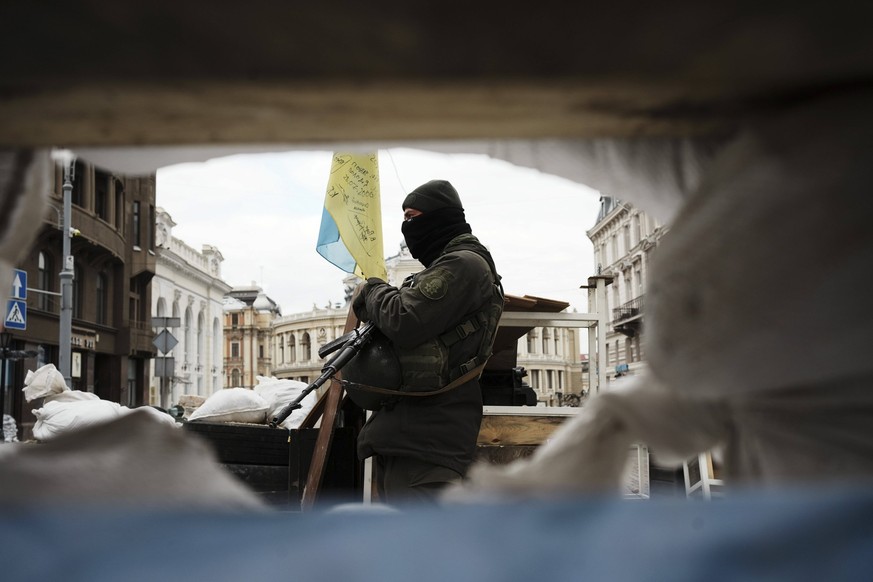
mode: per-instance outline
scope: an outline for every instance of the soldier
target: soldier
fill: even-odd
[[[359,458],[375,457],[377,493],[386,504],[408,501],[435,502],[441,489],[462,479],[473,459],[482,416],[482,398],[478,378],[491,350],[503,305],[503,290],[491,255],[473,234],[456,189],[445,180],[432,180],[412,191],[403,201],[404,219],[401,229],[410,252],[426,269],[408,278],[399,288],[373,277],[358,287],[351,305],[360,321],[371,321],[390,342],[400,368],[399,396],[381,404],[361,430],[358,440]],[[437,395],[418,398],[401,396],[405,392],[430,392],[449,386],[453,387]]]

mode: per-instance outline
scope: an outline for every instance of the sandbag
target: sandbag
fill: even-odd
[[[266,413],[270,406],[266,400],[252,390],[238,387],[219,390],[207,398],[205,402],[190,415],[189,421],[203,421],[223,423],[231,422],[263,424],[266,420]]]
[[[258,384],[254,387],[254,391],[268,402],[269,406],[266,415],[267,422],[275,417],[291,402],[297,398],[308,385],[304,382],[288,379],[281,379],[258,376]],[[300,402],[301,407],[293,411],[279,426],[288,429],[297,428],[314,406],[317,401],[317,394],[313,390]]]

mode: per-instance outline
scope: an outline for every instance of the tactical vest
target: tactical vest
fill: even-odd
[[[469,314],[451,329],[413,349],[398,351],[382,333],[375,330],[370,341],[356,357],[349,362],[343,370],[343,384],[352,400],[364,409],[378,410],[384,406],[390,406],[405,394],[407,398],[415,397],[424,398],[453,389],[478,376],[491,354],[504,304],[504,296],[500,278],[487,250],[472,235],[462,235],[453,239],[444,252],[474,252],[488,263],[494,281],[491,286],[491,295],[480,309]],[[475,334],[480,334],[475,355],[450,370],[449,362],[452,358],[452,350],[458,343]],[[401,288],[415,285],[415,275],[405,280]]]
[[[460,235],[451,241],[442,254],[454,252],[474,252],[488,263],[493,279],[491,296],[481,309],[468,315],[458,324],[451,329],[411,350],[404,350],[398,357],[401,370],[402,381],[401,392],[416,392],[431,391],[445,386],[457,378],[485,363],[491,355],[499,321],[504,307],[504,295],[500,279],[489,253],[473,235]],[[481,335],[476,355],[451,369],[449,365],[453,345],[474,334]],[[414,285],[414,276],[404,281],[403,287]]]

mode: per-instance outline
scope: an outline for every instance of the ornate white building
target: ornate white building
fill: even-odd
[[[204,245],[201,251],[197,251],[172,235],[172,229],[176,224],[165,209],[158,207],[156,211],[156,273],[152,281],[152,316],[178,318],[180,326],[167,329],[178,342],[168,353],[157,355],[174,357],[174,375],[163,380],[166,398],[161,397],[161,378],[155,376],[154,360],[151,371],[150,402],[155,405],[170,406],[178,403],[180,395],[191,394],[207,397],[223,387],[222,370],[223,347],[222,300],[231,287],[221,279],[220,267],[223,257],[216,247]],[[155,327],[155,333],[160,333],[165,328]]]
[[[600,209],[595,226],[586,232],[593,244],[598,275],[613,276],[613,282],[607,289],[607,310],[611,315],[611,321],[606,333],[605,349],[608,378],[633,373],[640,368],[645,357],[641,337],[643,333],[644,293],[648,272],[650,254],[660,239],[668,231],[666,227],[644,213],[615,198],[602,196]]]
[[[272,321],[273,359],[272,373],[277,377],[297,380],[309,383],[315,380],[320,374],[325,360],[318,357],[318,350],[324,345],[341,336],[347,319],[348,307],[340,304],[334,304],[319,308],[314,305],[311,311],[278,317]]]
[[[518,340],[517,365],[524,368],[527,373],[525,380],[537,393],[538,403],[547,406],[560,406],[571,402],[579,403],[574,397],[580,397],[584,390],[581,357],[579,350],[579,330],[570,328],[537,327]]]

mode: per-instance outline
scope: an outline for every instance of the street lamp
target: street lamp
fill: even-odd
[[[74,261],[70,249],[70,239],[73,235],[73,230],[70,226],[71,218],[71,207],[72,181],[75,177],[75,158],[72,157],[64,163],[63,202],[63,221],[64,229],[62,234],[63,248],[63,265],[60,273],[61,289],[61,308],[59,328],[59,369],[68,387],[72,386],[71,379],[72,306],[72,284],[74,273]]]

